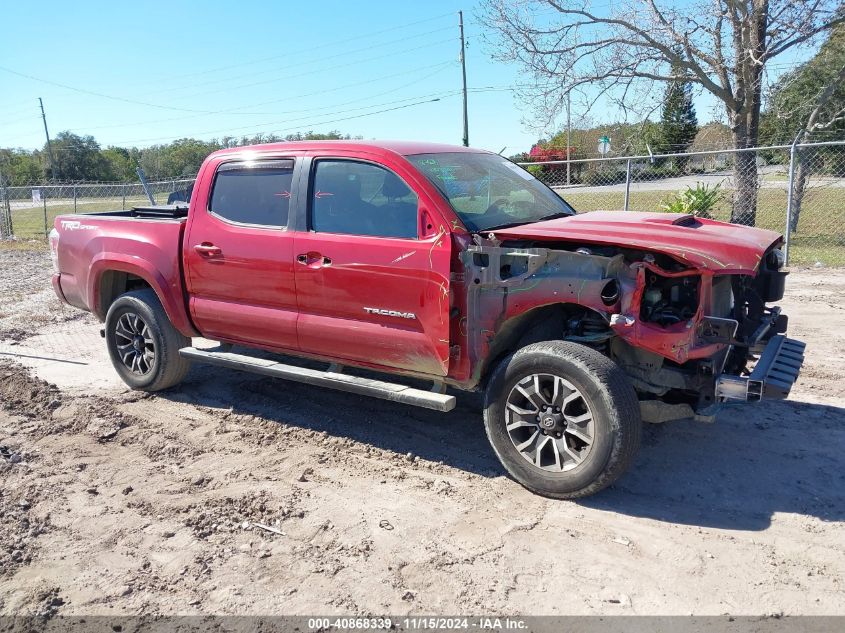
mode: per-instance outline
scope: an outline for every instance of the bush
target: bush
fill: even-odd
[[[823,172],[826,175],[837,177],[841,177],[845,176],[845,158],[840,154],[832,153],[828,151],[824,156],[824,165]]]
[[[619,169],[599,169],[594,171],[590,171],[583,175],[583,183],[590,186],[610,185],[625,182],[626,178],[626,171]]]
[[[636,174],[636,179],[646,181],[670,178],[680,176],[683,172],[675,166],[670,164],[671,165],[659,166],[650,166],[643,169]]]
[[[671,199],[661,204],[661,209],[666,212],[688,214],[701,218],[712,219],[711,212],[721,199],[722,193],[718,184],[713,188],[698,182],[695,189],[688,187],[686,191],[678,193]]]

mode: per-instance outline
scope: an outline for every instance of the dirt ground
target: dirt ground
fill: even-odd
[[[49,288],[49,259],[44,253],[0,252],[0,614],[433,614],[845,614],[845,270],[794,271],[783,306],[790,317],[790,334],[808,343],[807,363],[789,401],[729,408],[712,425],[683,421],[648,427],[636,466],[612,488],[581,503],[550,501],[529,493],[505,476],[484,436],[477,397],[461,396],[457,410],[445,414],[197,365],[182,387],[153,396],[127,391],[113,373],[94,319],[59,306]]]

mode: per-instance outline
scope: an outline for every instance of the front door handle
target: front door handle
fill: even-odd
[[[310,252],[297,255],[297,261],[299,264],[306,265],[310,268],[320,268],[324,266],[329,266],[333,263],[331,259],[317,252]]]
[[[216,257],[222,255],[222,249],[208,242],[203,243],[194,246],[194,250],[201,255],[208,257]]]

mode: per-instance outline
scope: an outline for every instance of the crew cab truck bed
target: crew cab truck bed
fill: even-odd
[[[58,217],[50,239],[56,270],[52,283],[61,300],[94,313],[105,325],[106,344],[117,372],[133,388],[155,390],[176,386],[196,360],[449,412],[456,398],[445,389],[483,390],[485,429],[496,454],[515,480],[538,493],[563,499],[592,494],[618,478],[633,461],[642,423],[690,416],[711,419],[722,404],[787,396],[803,362],[803,343],[786,338],[787,316],[770,303],[782,298],[786,274],[777,233],[676,214],[608,212],[579,214],[523,169],[496,155],[467,148],[419,143],[310,142],[262,145],[215,152],[202,164],[188,206],[142,207],[131,211]],[[272,357],[272,353],[326,362],[324,371]],[[196,335],[221,342],[218,350],[192,348]],[[360,376],[357,368],[379,372],[385,379]],[[407,382],[429,380],[430,390]]]

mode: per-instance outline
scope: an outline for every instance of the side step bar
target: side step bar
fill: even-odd
[[[327,371],[321,371],[280,363],[273,360],[222,351],[204,350],[190,347],[180,349],[180,355],[188,359],[205,363],[294,381],[412,405],[444,412],[450,411],[456,407],[456,400],[454,396],[414,388],[403,385]]]

